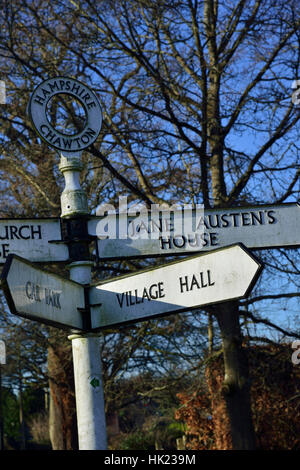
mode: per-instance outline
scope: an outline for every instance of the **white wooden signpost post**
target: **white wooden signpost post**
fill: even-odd
[[[40,137],[51,147],[56,149],[61,157],[59,169],[63,173],[65,180],[65,187],[61,197],[61,218],[65,226],[63,239],[67,242],[70,261],[69,267],[70,279],[85,286],[90,284],[91,278],[91,270],[93,263],[89,254],[89,246],[90,240],[86,227],[89,214],[87,200],[85,192],[81,187],[79,178],[82,165],[80,160],[82,151],[92,144],[98,136],[102,125],[102,111],[97,97],[92,90],[82,83],[75,79],[63,77],[55,77],[42,82],[34,91],[31,97],[29,105],[29,113],[33,124]],[[74,334],[69,337],[72,343],[75,386],[79,445],[80,450],[97,450],[106,449],[107,445],[104,405],[99,339],[98,334],[79,332],[79,328],[75,328]],[[50,123],[47,117],[47,105],[52,98],[59,94],[68,95],[80,102],[85,112],[85,123],[83,128],[73,135],[65,134],[54,128]],[[72,290],[69,288],[69,299],[71,304]],[[78,315],[77,307],[73,306],[75,311],[73,315]],[[84,330],[89,332],[89,327]]]

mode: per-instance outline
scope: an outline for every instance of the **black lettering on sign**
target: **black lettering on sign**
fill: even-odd
[[[20,239],[19,235],[18,234],[18,228],[15,226],[10,226],[10,239],[13,240],[15,236],[16,239]]]
[[[52,143],[54,144],[52,145],[61,146],[61,141],[60,137],[56,135],[56,137],[54,141]]]
[[[34,101],[43,106],[47,97],[55,92],[65,92],[70,91],[82,99],[86,104],[89,109],[96,106],[96,103],[92,99],[91,95],[86,92],[85,88],[76,83],[70,80],[59,79],[61,80],[55,80],[51,81],[46,85],[50,89],[42,88],[42,92],[43,96],[36,95]]]
[[[163,281],[162,281],[158,283],[158,286],[159,298],[161,298],[165,297],[163,285]]]
[[[211,232],[210,234],[209,232],[210,245],[213,246],[218,246],[219,242],[218,244],[217,233]]]
[[[26,296],[31,300],[40,302],[41,301],[40,294],[40,286],[31,282],[32,281],[27,281],[25,287]]]
[[[83,134],[81,137],[81,141],[85,144],[89,142],[89,140],[90,140],[88,135],[87,134]]]
[[[145,298],[146,299],[149,301],[151,300],[149,296],[147,288],[146,287],[143,289],[142,300],[143,302]]]
[[[34,100],[34,102],[35,102],[42,106],[44,105],[45,98],[41,97],[38,95],[37,94]]]
[[[204,228],[209,229],[209,224],[207,222],[206,218],[201,216],[197,222],[196,223],[196,231],[197,231],[201,230],[201,232]]]
[[[25,239],[30,239],[30,226],[28,225],[24,225],[19,228],[19,234],[21,238],[27,240]],[[25,229],[25,233],[24,235],[24,231]],[[29,231],[29,235],[28,233],[27,231]]]
[[[7,258],[9,251],[9,244],[1,244],[1,255],[3,258]]]
[[[162,249],[170,249],[172,248],[171,243],[171,238],[169,237],[165,238],[163,237],[159,237],[160,243],[161,250]]]
[[[139,290],[135,289],[135,294],[136,304],[139,304],[143,302],[141,298],[140,300],[138,296],[138,291]]]
[[[87,93],[81,97],[83,101],[84,100],[85,102],[89,101],[90,97],[90,95],[91,94]]]
[[[136,303],[133,298],[132,295],[131,291],[130,290],[127,294],[129,297],[129,305],[134,305]]]
[[[60,86],[60,90],[62,91],[66,90],[64,91],[69,91],[70,89],[70,81],[68,80],[60,80],[59,82]]]
[[[275,211],[273,210],[269,210],[268,212],[267,210],[268,222],[270,224],[272,224],[277,222],[277,219],[271,214],[275,214]]]
[[[186,236],[164,237],[159,237],[160,245],[161,250],[170,250],[175,248],[180,249],[184,249],[190,247],[199,247],[200,249],[207,246],[219,246],[218,233],[214,232],[205,232],[200,234],[196,233],[187,237]]]
[[[56,80],[52,82],[48,82],[50,83],[48,85],[51,91],[51,93],[54,91],[59,91],[59,88]]]
[[[74,83],[73,84],[72,89],[71,91],[76,94],[78,95],[80,87],[78,84]]]
[[[180,292],[182,293],[191,291],[195,288],[198,289],[205,288],[211,286],[212,286],[216,283],[212,281],[210,269],[205,272],[201,272],[197,274],[192,274],[194,275],[190,276],[179,277],[179,282]]]
[[[40,132],[42,135],[46,135],[45,134],[49,129],[47,125],[44,124],[40,126]]]
[[[150,286],[149,291],[150,298],[155,300],[156,299],[158,298],[158,286],[155,284],[154,284]]]
[[[95,101],[92,101],[88,103],[87,104],[88,109],[91,109],[92,107],[96,107],[96,105]]]
[[[220,223],[219,216],[218,214],[212,214],[214,215],[209,215],[208,218],[209,222],[209,226],[212,228],[218,228],[220,227]]]
[[[119,301],[119,305],[122,309],[124,298],[124,293],[120,294],[117,293],[116,295],[117,297],[118,303]]]
[[[56,138],[56,133],[51,131],[48,127],[48,132],[46,136],[44,136],[52,142],[53,139]]]
[[[42,91],[45,99],[47,99],[47,96],[52,94],[47,90],[48,89],[42,88]]]
[[[229,226],[229,222],[227,218],[229,216],[226,214],[222,214],[221,217],[222,223],[222,227],[227,227]]]
[[[42,239],[41,229],[41,225],[37,225],[36,228],[32,224],[31,229],[31,238],[33,239],[37,238],[38,239]],[[37,237],[34,236],[37,235]]]
[[[89,127],[85,130],[84,134],[80,137],[69,138],[58,135],[56,132],[52,132],[50,128],[44,124],[40,126],[40,133],[47,139],[55,146],[62,147],[66,150],[73,148],[77,143],[77,148],[81,148],[81,144],[87,144],[95,137],[96,133],[93,129]]]
[[[249,213],[246,212],[241,214],[242,216],[242,225],[245,226],[251,225],[251,222]]]
[[[230,213],[232,214],[228,214],[232,217],[233,222],[233,226],[236,227],[238,226],[238,219],[240,215],[239,213],[235,214],[236,213]]]
[[[62,138],[63,143],[64,147],[66,150],[71,149],[72,144],[72,140],[66,139],[67,138]]]
[[[263,215],[264,215],[262,211],[258,211],[258,214],[254,212],[251,212],[251,219],[252,225],[262,225],[263,223]]]
[[[5,259],[5,257],[6,259],[10,250],[9,249],[9,244],[7,243],[2,243],[4,244],[0,244],[0,257]]]
[[[86,129],[86,134],[91,137],[93,138],[96,134],[96,132],[92,129],[89,127]]]
[[[152,284],[149,288],[145,287],[139,290],[138,288],[133,291],[130,290],[122,293],[116,293],[117,300],[120,308],[127,307],[143,303],[145,299],[146,300],[150,301],[165,297],[164,290],[164,286],[162,281],[157,283]]]
[[[186,239],[185,236],[179,236],[181,237],[176,237],[172,238],[173,243],[176,248],[182,248],[184,247],[186,243]]]
[[[41,225],[23,225],[19,226],[11,225],[7,225],[3,227],[0,226],[0,240],[19,240],[21,239],[26,240],[33,239],[31,240],[38,239],[42,239]]]
[[[247,211],[218,214],[209,214],[196,220],[196,232],[188,236],[174,235],[170,237],[159,237],[161,249],[183,248],[188,245],[193,246],[200,246],[200,240],[202,240],[202,247],[209,245],[214,246],[218,245],[216,238],[219,229],[226,228],[254,226],[259,226],[277,223],[276,211],[264,209],[265,210],[251,210]],[[209,239],[209,234],[214,232],[214,236]],[[212,229],[216,229],[217,231],[211,232]],[[203,232],[199,233],[200,228]]]
[[[188,290],[188,276],[184,276],[184,282],[182,277],[179,278],[180,285],[180,289],[181,293],[183,293],[185,288],[188,292],[189,288]]]
[[[45,288],[45,300],[47,305],[50,305],[54,307],[54,308],[61,309],[60,300],[60,293],[56,292],[51,289],[47,288]]]

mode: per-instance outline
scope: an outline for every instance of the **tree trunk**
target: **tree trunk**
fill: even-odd
[[[49,433],[52,450],[64,450],[65,448],[63,436],[62,413],[61,407],[61,403],[57,401],[57,396],[55,393],[55,385],[50,381],[49,387],[50,395],[49,420]]]
[[[255,437],[251,413],[250,391],[249,380],[249,373],[247,355],[242,346],[242,337],[239,320],[238,302],[228,302],[215,307],[214,311],[219,325],[223,344],[223,348],[225,375],[222,389],[225,399],[230,422],[233,450],[255,450]]]
[[[73,370],[72,355],[70,355],[70,348],[64,344],[53,343],[48,349],[48,362],[49,382],[50,400],[49,431],[51,443],[53,450],[78,450],[78,439],[76,415],[76,411]]]

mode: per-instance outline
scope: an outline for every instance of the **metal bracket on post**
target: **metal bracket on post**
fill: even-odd
[[[62,225],[62,237],[64,242],[68,244],[70,260],[74,261],[81,261],[90,260],[89,249],[89,239],[87,223],[88,212],[88,208],[86,195],[80,184],[80,173],[82,169],[82,164],[80,160],[81,152],[75,155],[64,152],[61,156],[59,168],[63,174],[65,179],[65,187],[61,195],[61,205],[62,211],[61,215]]]

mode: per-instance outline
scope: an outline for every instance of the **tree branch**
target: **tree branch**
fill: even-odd
[[[254,323],[262,323],[275,329],[285,335],[285,336],[299,338],[300,340],[300,336],[299,334],[290,332],[282,328],[270,321],[269,320],[255,317],[254,315],[249,312],[242,312],[243,316],[250,318]]]

